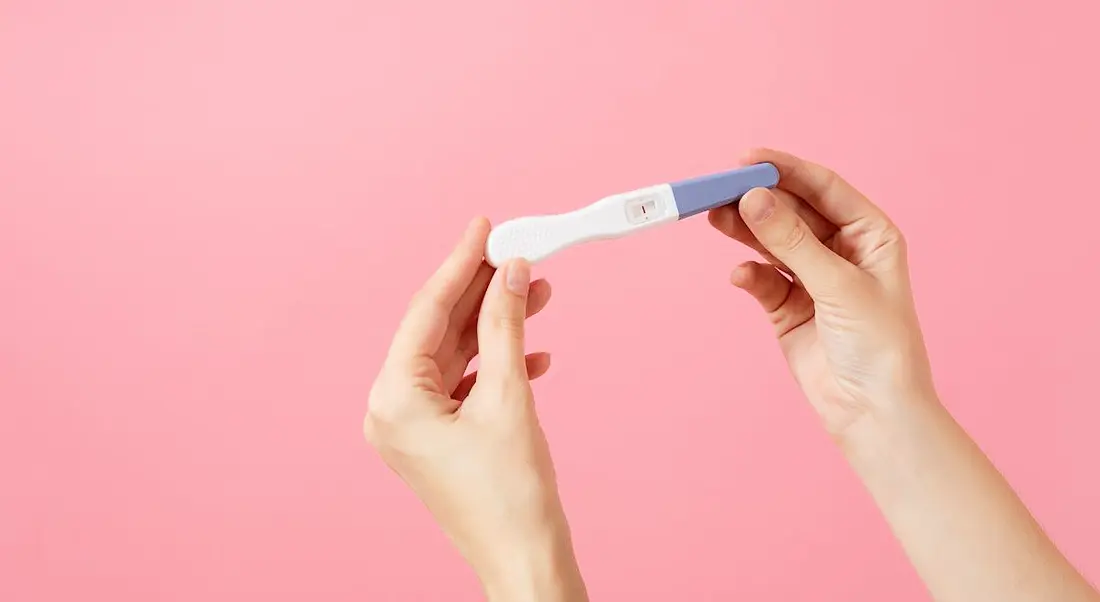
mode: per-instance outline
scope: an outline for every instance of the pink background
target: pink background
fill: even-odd
[[[1097,231],[1097,3],[1093,1],[601,1],[367,2],[352,0],[150,2],[6,0],[0,8],[0,600],[476,600],[477,583],[413,497],[361,440],[366,393],[409,294],[437,264],[471,215],[495,219],[573,208],[608,193],[726,168],[740,150],[759,143],[794,151],[835,167],[884,206],[909,234],[920,307],[944,399],[1006,473],[1067,554],[1093,579],[1100,579],[1100,411],[1094,382],[1100,330]],[[714,233],[702,218],[624,240],[575,249],[538,268],[555,286],[555,300],[531,325],[531,346],[554,352],[555,366],[536,388],[587,580],[596,600],[925,600],[924,592],[875,510],[798,395],[754,303],[727,284],[728,270],[751,254]]]

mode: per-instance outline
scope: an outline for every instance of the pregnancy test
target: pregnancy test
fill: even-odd
[[[486,247],[486,259],[491,266],[498,267],[513,259],[522,258],[531,263],[539,262],[562,250],[585,242],[618,238],[646,229],[681,220],[717,207],[735,202],[755,187],[774,188],[779,182],[778,168],[768,162],[671,183],[664,183],[606,197],[590,205],[567,213],[522,217],[504,222],[491,230]]]

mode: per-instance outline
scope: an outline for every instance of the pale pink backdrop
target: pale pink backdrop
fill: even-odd
[[[944,399],[999,464],[1063,549],[1093,579],[1100,579],[1100,407],[1095,382],[1100,319],[1097,158],[1097,2],[1087,0],[1013,1],[469,1],[465,2],[6,0],[0,11],[0,600],[141,600],[477,600],[477,583],[410,493],[361,440],[367,390],[408,296],[446,253],[469,218],[481,212],[493,219],[572,208],[611,192],[727,168],[742,149],[759,143],[792,150],[833,166],[875,198],[909,233],[920,308]],[[536,386],[585,573],[595,600],[925,600],[924,591],[868,499],[802,402],[753,303],[725,283],[730,267],[752,255],[713,232],[701,218],[625,240],[575,249],[538,268],[556,287],[552,305],[531,324],[531,346],[554,352],[554,370]]]

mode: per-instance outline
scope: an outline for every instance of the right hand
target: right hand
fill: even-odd
[[[777,167],[781,176],[776,190],[754,189],[735,204],[712,210],[709,220],[716,229],[758,251],[766,263],[748,262],[737,267],[730,276],[733,284],[751,294],[768,314],[794,377],[834,438],[841,440],[854,424],[901,401],[935,398],[932,376],[911,293],[904,237],[887,216],[859,191],[828,169],[779,151],[756,149],[743,156],[742,165],[769,162]]]

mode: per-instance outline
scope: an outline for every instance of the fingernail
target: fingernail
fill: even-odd
[[[530,266],[524,260],[518,260],[510,263],[507,268],[506,281],[507,288],[512,292],[518,295],[526,295],[528,291],[531,277]]]
[[[775,196],[767,189],[759,188],[751,191],[744,196],[741,201],[742,213],[747,220],[757,223],[763,222],[769,218],[774,211],[776,200]]]

